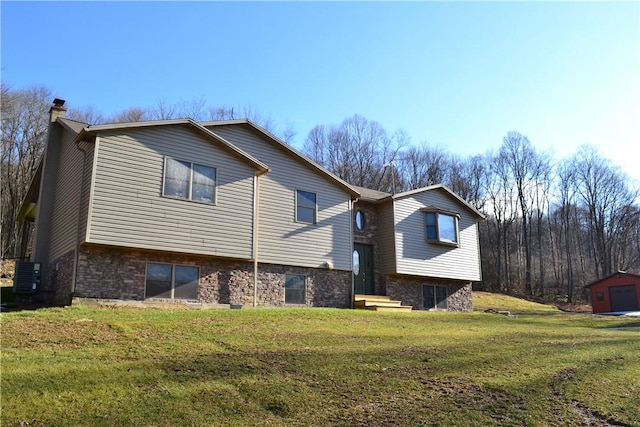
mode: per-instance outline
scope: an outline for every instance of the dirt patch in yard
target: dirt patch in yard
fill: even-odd
[[[629,424],[622,423],[603,415],[596,411],[590,409],[590,408],[574,399],[568,399],[562,389],[564,383],[572,380],[576,373],[576,370],[572,368],[565,368],[551,378],[550,385],[552,389],[554,398],[564,401],[564,404],[580,419],[581,425],[585,426],[606,427],[616,427],[618,426],[629,427]]]
[[[592,309],[591,305],[587,304],[580,304],[562,303],[558,303],[557,306],[559,310],[566,312],[579,313],[583,313],[587,314],[592,313]]]
[[[23,348],[36,349],[49,349],[76,348],[118,340],[122,335],[118,329],[108,324],[87,319],[79,319],[75,321],[56,321],[48,319],[35,317],[28,317],[0,323],[0,331],[2,335],[2,349],[10,348],[19,349]]]

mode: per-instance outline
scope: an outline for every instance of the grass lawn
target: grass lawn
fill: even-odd
[[[640,425],[640,320],[563,313],[552,307],[481,293],[476,298],[477,313],[391,313],[354,310],[324,309],[160,310],[156,309],[67,307],[2,314],[1,417],[2,426],[172,426],[283,425],[408,426],[417,425],[514,426],[587,425]],[[513,312],[513,317],[481,312],[488,307]]]

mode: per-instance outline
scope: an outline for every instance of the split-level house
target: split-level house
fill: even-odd
[[[174,300],[250,306],[301,306],[352,307],[355,294],[386,295],[416,309],[471,310],[471,282],[481,280],[477,225],[484,216],[444,186],[434,186],[394,195],[351,186],[252,122],[239,120],[198,123],[189,119],[109,124],[92,126],[65,118],[64,100],[54,100],[46,149],[18,216],[25,226],[34,226],[30,260],[42,264],[41,298],[51,303],[69,304],[73,297],[130,300]]]

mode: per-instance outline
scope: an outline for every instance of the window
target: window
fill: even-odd
[[[353,274],[357,276],[360,272],[360,256],[358,250],[354,250],[352,255],[353,263]]]
[[[357,210],[355,216],[355,223],[357,230],[361,231],[364,230],[365,224],[365,217],[364,213],[360,210]]]
[[[457,245],[459,241],[458,236],[458,215],[435,211],[425,211],[426,237],[427,240]]]
[[[303,275],[297,275],[285,274],[285,304],[306,304],[306,277]]]
[[[213,203],[215,199],[216,169],[211,167],[174,159],[166,157],[163,191],[164,196],[174,197],[189,200],[208,203]]]
[[[181,299],[191,299],[196,300],[198,296],[199,267],[156,263],[148,263],[146,275],[146,287],[145,298],[152,298]]]
[[[427,310],[438,309],[447,309],[447,286],[423,285],[423,309]]]
[[[303,190],[297,190],[296,195],[296,222],[304,222],[308,223],[315,224],[317,219],[317,215],[316,194],[311,192],[301,191]]]

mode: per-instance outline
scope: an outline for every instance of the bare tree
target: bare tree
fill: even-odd
[[[487,267],[488,271],[493,270],[492,280],[495,284],[493,290],[512,292],[513,284],[511,278],[511,233],[512,227],[516,220],[515,189],[506,160],[503,156],[488,154],[489,166],[485,171],[485,188],[489,213],[488,221],[482,224],[481,230],[482,234],[481,246],[483,246],[483,256],[492,256],[492,260],[487,260],[482,264]]]
[[[99,112],[95,110],[93,106],[88,106],[79,108],[71,107],[68,111],[66,117],[72,120],[92,125],[105,123],[107,121],[103,115]]]
[[[527,137],[517,132],[509,132],[504,138],[500,151],[500,155],[504,160],[510,174],[513,178],[516,190],[520,213],[521,228],[525,258],[525,291],[527,295],[532,295],[532,261],[531,238],[532,194],[538,185],[538,177],[540,173],[541,162],[539,156],[531,144]]]
[[[346,181],[359,186],[385,191],[395,191],[391,188],[392,174],[397,173],[395,166],[401,147],[406,141],[406,134],[399,132],[390,137],[382,126],[378,122],[369,120],[359,115],[355,115],[344,120],[340,125],[327,127],[320,125],[313,128],[307,137],[303,149],[308,156]]]
[[[2,110],[1,190],[2,214],[2,227],[1,254],[2,258],[18,256],[18,245],[22,238],[22,230],[16,222],[16,216],[22,201],[25,196],[41,155],[43,151],[48,127],[48,113],[52,97],[50,90],[43,86],[35,86],[20,90],[13,90],[3,85],[1,102]]]
[[[484,209],[486,201],[485,191],[486,183],[487,157],[481,155],[477,155],[466,158],[451,157],[451,168],[447,184],[454,192],[480,210]]]
[[[638,192],[628,188],[628,179],[619,169],[612,166],[608,160],[601,157],[592,146],[582,146],[574,158],[574,168],[576,176],[577,193],[587,212],[589,227],[589,240],[595,262],[597,276],[601,277],[611,273],[618,269],[624,269],[624,265],[614,263],[623,261],[614,257],[615,238],[621,238],[617,233],[630,227],[624,223],[628,221],[633,224],[635,215],[633,207],[634,202],[638,196]]]
[[[216,107],[208,106],[204,97],[196,97],[171,104],[161,97],[152,108],[130,107],[107,117],[95,110],[92,106],[76,108],[70,108],[67,117],[71,119],[90,124],[133,122],[152,120],[162,120],[184,118],[190,118],[196,121],[216,120],[229,120],[245,118],[250,120],[287,143],[291,143],[296,134],[294,124],[289,121],[284,128],[280,129],[271,118],[263,114],[256,108],[249,106],[239,109],[232,107],[220,106]]]
[[[177,106],[174,104],[168,104],[165,98],[159,98],[156,103],[156,107],[151,110],[150,115],[152,119],[157,120],[163,120],[172,119],[177,117]]]
[[[397,161],[399,171],[406,181],[404,190],[415,189],[435,184],[445,183],[449,177],[449,173],[453,167],[453,163],[449,154],[441,148],[425,145],[421,147],[409,147],[401,153],[401,158]]]
[[[111,123],[118,123],[139,122],[149,120],[151,119],[151,115],[148,110],[138,107],[130,107],[110,117],[107,121]]]

